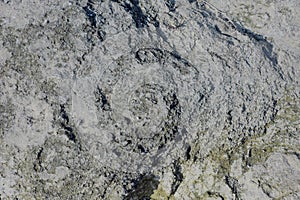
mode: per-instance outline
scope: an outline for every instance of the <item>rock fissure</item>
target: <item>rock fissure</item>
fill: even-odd
[[[0,168],[0,199],[171,199],[299,199],[298,185],[299,179],[299,94],[299,57],[297,19],[296,11],[299,6],[295,0],[269,2],[228,0],[220,1],[169,0],[160,1],[152,0],[89,0],[82,2],[77,0],[68,2],[56,1],[40,1],[33,4],[23,1],[0,1]]]

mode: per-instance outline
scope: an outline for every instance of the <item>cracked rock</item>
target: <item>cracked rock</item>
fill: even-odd
[[[243,3],[233,0],[219,1],[161,0],[89,0],[85,1],[72,0],[68,1],[0,1],[0,193],[0,199],[211,199],[300,199],[299,183],[300,155],[299,133],[300,123],[299,44],[298,40],[299,4],[296,0],[282,1],[247,1]]]

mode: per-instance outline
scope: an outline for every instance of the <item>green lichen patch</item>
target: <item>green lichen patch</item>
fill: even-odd
[[[258,146],[254,145],[250,147],[248,151],[248,155],[244,156],[244,161],[245,166],[250,167],[258,163],[261,163],[267,159],[270,155],[270,154],[274,152],[275,148],[273,145],[266,145]]]
[[[300,103],[295,96],[290,94],[286,94],[279,102],[281,108],[275,118],[275,121],[282,120],[287,121],[293,125],[300,125],[300,106],[299,108]]]

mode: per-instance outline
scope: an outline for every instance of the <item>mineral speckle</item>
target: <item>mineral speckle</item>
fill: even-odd
[[[299,82],[300,68],[299,28],[300,18],[298,12],[300,6],[298,0],[280,1],[239,1],[143,0],[31,1],[0,1],[0,199],[181,199],[300,199],[300,145],[299,141],[300,115],[300,86]]]

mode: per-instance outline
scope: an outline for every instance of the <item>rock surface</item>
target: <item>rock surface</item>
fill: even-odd
[[[298,0],[280,1],[234,1],[161,0],[43,1],[15,1],[1,0],[0,8],[0,199],[287,199],[300,199],[300,142],[299,138],[300,118],[300,71],[299,12],[300,4]]]

